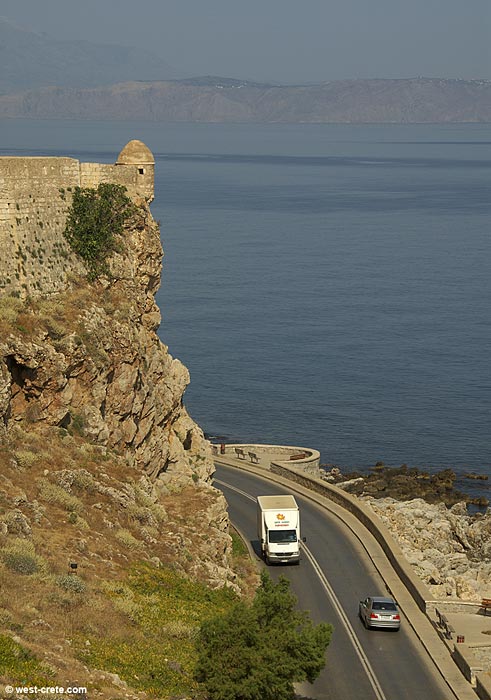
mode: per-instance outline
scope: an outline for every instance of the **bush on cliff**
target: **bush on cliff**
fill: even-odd
[[[208,700],[279,700],[291,700],[295,697],[293,683],[307,680],[312,683],[325,665],[325,652],[330,642],[332,626],[323,622],[314,627],[306,612],[296,610],[296,598],[289,590],[289,581],[282,576],[275,584],[264,570],[261,575],[261,584],[251,605],[239,601],[231,610],[202,624],[197,642],[198,658],[196,677],[203,684]]]
[[[108,183],[100,183],[97,188],[75,188],[64,234],[71,247],[84,261],[88,269],[89,280],[93,280],[102,274],[108,274],[107,258],[110,253],[120,249],[117,238],[123,231],[125,221],[134,213],[136,207],[127,195],[125,186]]]

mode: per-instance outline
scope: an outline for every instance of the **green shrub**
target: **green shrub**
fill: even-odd
[[[75,188],[64,234],[71,247],[84,261],[87,267],[89,279],[93,280],[102,274],[108,274],[107,258],[112,252],[120,249],[120,242],[117,238],[123,231],[125,221],[135,212],[136,208],[126,193],[126,187],[119,185],[102,182],[97,188]]]
[[[139,604],[136,602],[134,593],[125,585],[118,581],[108,581],[103,582],[102,589],[113,601],[115,607],[133,622],[138,622],[141,608]]]
[[[198,627],[194,625],[191,625],[179,620],[177,620],[164,624],[161,629],[161,633],[164,637],[168,637],[176,639],[194,639],[198,632]]]
[[[22,310],[24,305],[22,301],[18,298],[12,295],[2,297],[2,302],[0,306],[0,321],[4,321],[10,324],[12,324],[16,321],[17,317]]]
[[[86,591],[86,585],[84,581],[80,577],[75,574],[65,574],[58,577],[56,581],[57,585],[64,590],[69,592],[78,593],[82,593]]]
[[[1,550],[1,557],[6,567],[13,572],[25,575],[31,575],[47,569],[45,560],[40,556],[36,554],[34,545],[31,541],[20,538],[15,538],[9,542],[9,544]]]
[[[5,608],[0,608],[0,626],[5,627],[9,627],[12,622],[12,615],[10,611]]]
[[[270,700],[295,700],[294,683],[306,681],[312,683],[325,665],[325,652],[330,642],[332,626],[323,622],[314,626],[307,613],[296,610],[296,597],[289,591],[289,580],[282,576],[276,584],[264,570],[261,575],[261,584],[251,605],[241,602],[223,614],[204,621],[196,641],[196,649],[199,656],[196,671],[196,679],[202,683],[208,700]]]
[[[83,506],[82,502],[76,497],[66,492],[63,488],[44,479],[40,479],[40,483],[39,494],[42,499],[49,503],[58,505],[65,509],[68,512],[73,512],[78,513],[82,510]]]
[[[125,529],[118,529],[115,534],[116,539],[124,546],[131,550],[139,549],[143,547],[143,542],[137,539],[133,536],[131,532]]]
[[[95,480],[91,473],[84,469],[77,469],[73,471],[73,486],[83,491],[93,492],[95,490],[96,484]],[[79,448],[82,453],[86,450],[87,446],[83,445]]]
[[[80,436],[84,436],[86,424],[84,418],[81,414],[73,413],[71,416],[71,420],[68,426],[68,430],[71,434],[75,434]]]
[[[233,530],[230,532],[232,539],[232,555],[239,558],[241,557],[248,556],[248,551],[246,546],[241,536]]]
[[[39,455],[29,450],[23,449],[25,450],[16,450],[14,454],[17,462],[22,468],[29,468],[39,460]]]
[[[3,560],[5,564],[10,570],[20,574],[29,575],[39,572],[39,566],[35,556],[18,552],[12,551],[5,554],[4,553]]]

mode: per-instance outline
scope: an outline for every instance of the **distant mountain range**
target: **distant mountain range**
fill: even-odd
[[[491,122],[491,81],[440,79],[431,78],[340,80],[311,85],[278,85],[209,76],[176,80],[170,78],[170,69],[164,61],[149,52],[121,46],[93,44],[85,41],[60,41],[22,29],[0,18],[0,118],[88,119],[211,122],[366,123]]]
[[[0,118],[13,117],[54,119],[145,120],[164,122],[270,122],[309,123],[396,123],[491,122],[491,81],[471,81],[416,78],[395,80],[391,79],[333,81],[317,85],[299,86],[262,85],[229,79],[201,78],[194,80],[176,80],[152,82],[129,82],[94,88],[53,87],[0,96]]]
[[[87,41],[61,41],[24,29],[0,17],[0,95],[28,89],[49,86],[58,86],[85,87],[109,84],[133,79],[160,80],[171,77],[169,66],[161,59],[149,52],[124,46],[95,44]]]

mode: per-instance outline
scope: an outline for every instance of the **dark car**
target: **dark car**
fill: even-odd
[[[399,630],[401,622],[400,614],[396,603],[391,597],[370,596],[359,603],[359,616],[364,623],[366,628],[385,628]]]

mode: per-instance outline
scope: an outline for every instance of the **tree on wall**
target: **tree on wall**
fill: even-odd
[[[136,210],[135,205],[127,195],[125,186],[108,183],[100,183],[97,188],[75,188],[64,234],[71,247],[84,261],[88,269],[88,276],[90,280],[95,280],[100,274],[108,274],[107,258],[110,253],[122,249],[117,237],[123,232],[125,222]]]
[[[261,582],[251,606],[241,601],[237,603],[231,611],[203,623],[197,641],[198,660],[196,674],[197,680],[203,684],[208,700],[289,700],[294,698],[294,682],[306,681],[313,682],[325,665],[325,653],[331,638],[332,626],[324,622],[314,626],[307,613],[296,609],[296,599],[289,589],[289,581],[282,576],[275,584],[264,570],[261,575]]]

